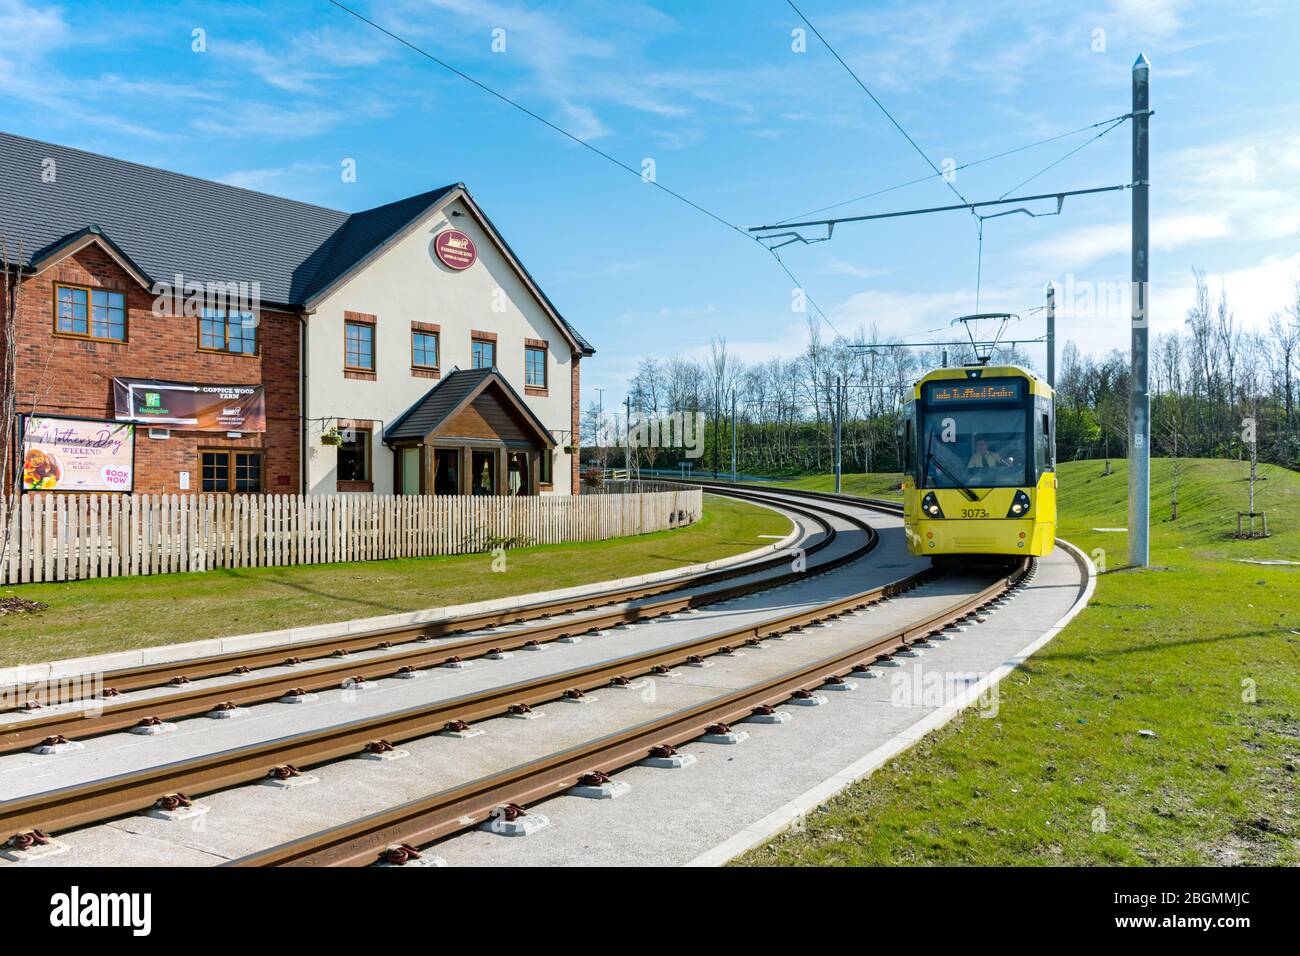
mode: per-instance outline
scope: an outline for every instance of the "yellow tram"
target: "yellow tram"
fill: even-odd
[[[1051,552],[1055,539],[1057,482],[1055,464],[1053,389],[1029,371],[1017,366],[975,365],[931,371],[917,382],[903,409],[902,439],[906,450],[903,484],[905,527],[909,551],[941,560],[950,555],[1045,555]]]

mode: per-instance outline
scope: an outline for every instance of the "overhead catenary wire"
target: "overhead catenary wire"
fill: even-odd
[[[880,220],[960,210],[971,210],[992,206],[1056,199],[1061,205],[1067,197],[1090,195],[1132,189],[1133,183],[1122,183],[1107,186],[1058,191],[1039,194],[918,208],[879,213],[824,219],[750,226],[747,231],[758,233],[781,228],[830,227],[839,224]]]
[[[1042,168],[1029,177],[1016,184],[1002,194],[999,198],[1004,198],[1027,184],[1103,137],[1116,128],[1126,120],[1130,118],[1131,114],[1126,114],[1114,119],[1104,129]]]
[[[778,255],[745,229],[653,178],[646,178],[641,170],[630,165],[542,116],[530,108],[472,76],[425,49],[367,17],[338,0],[328,0],[332,5],[394,40],[416,53],[587,150],[651,185],[723,226],[752,241],[770,253],[780,267],[802,293],[807,301],[837,336],[842,337],[824,311],[816,304],[803,285]]]
[[[1006,191],[998,199],[1004,199],[1013,192],[1019,189],[1103,137],[1129,118],[1132,114],[1126,114],[1115,118],[1097,133]],[[982,259],[984,244],[984,224],[985,220],[1018,213],[1023,213],[1032,217],[1043,215],[1059,215],[1061,210],[1059,206],[1055,213],[1036,213],[1024,208],[1009,210],[987,215],[972,211],[978,221],[978,242],[975,308],[979,313],[982,276]]]
[[[982,216],[975,210],[979,204],[971,204],[953,182],[951,177],[943,173],[825,37],[792,0],[786,0],[789,6],[807,26],[856,83],[933,171],[962,202],[974,219],[977,231],[977,258],[976,307],[978,311],[982,270],[982,258],[984,237],[983,220],[994,216]],[[1131,114],[1125,114],[1086,142],[1003,194],[1001,199],[1110,131]],[[831,237],[834,222],[827,222],[827,237],[810,240],[796,233],[780,235],[794,235],[782,245],[798,241],[809,242],[822,241]],[[1028,210],[1020,210],[1031,216],[1038,215]],[[784,220],[777,225],[789,224],[790,220]],[[922,180],[933,178],[928,176]]]
[[[857,74],[841,56],[803,12],[794,4],[793,0],[787,0],[788,4],[850,76],[934,172],[942,177],[942,173],[929,157]],[[965,198],[953,183],[944,178],[945,185],[965,203]]]
[[[1064,139],[1095,128],[1131,118],[1131,114],[1124,114],[1117,117],[1112,117],[991,155],[954,166],[950,172],[955,173],[1004,158],[1024,151]],[[813,209],[778,220],[774,225],[782,225],[797,219],[834,209],[895,191],[933,179],[936,175],[943,176],[943,171],[926,175],[847,199]]]
[[[924,151],[858,75],[841,56],[811,21],[795,4],[792,0],[786,0],[790,7],[808,27],[856,83],[931,169],[934,173],[938,175],[951,192],[969,206],[969,202],[948,176],[944,175]],[[982,256],[982,226],[977,215],[972,207],[970,211],[975,222],[980,243],[980,250],[978,254]],[[830,239],[829,228],[826,239]]]

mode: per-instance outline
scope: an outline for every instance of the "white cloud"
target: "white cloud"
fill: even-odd
[[[1276,240],[1295,234],[1300,227],[1300,195],[1293,186],[1300,173],[1300,134],[1276,132],[1176,151],[1168,160],[1157,164],[1152,176],[1160,195],[1152,207],[1151,245],[1164,252],[1229,238],[1239,242]],[[1128,222],[1087,225],[1029,246],[1026,253],[1051,271],[1074,270],[1111,255],[1128,254],[1131,234]]]
[[[908,292],[885,290],[870,290],[857,293],[830,310],[833,323],[843,335],[851,337],[860,329],[864,330],[876,327],[883,338],[906,338],[942,329],[937,338],[947,338],[952,320],[957,316],[974,312],[975,296],[973,289],[958,288],[938,291]],[[1009,308],[1008,303],[1020,304],[1031,300],[1026,288],[1014,286],[995,287],[986,285],[981,292],[982,309]],[[960,338],[965,335],[959,327],[950,333]]]
[[[1272,255],[1255,264],[1217,274],[1207,274],[1206,281],[1215,296],[1221,287],[1227,294],[1227,299],[1237,318],[1244,326],[1258,328],[1264,325],[1272,313],[1281,312],[1296,302],[1296,284],[1300,279],[1300,252],[1289,256]],[[1188,272],[1166,290],[1157,287],[1153,294],[1153,327],[1181,327],[1194,296],[1194,279]]]
[[[1186,0],[1110,0],[1108,16],[1115,18],[1126,32],[1142,35],[1152,39],[1170,37],[1183,27],[1180,12],[1186,5]]]
[[[49,51],[57,48],[66,38],[68,31],[61,9],[54,7],[36,7],[19,0],[0,0],[0,57],[11,62],[29,62],[39,58]]]
[[[191,122],[191,127],[200,132],[228,136],[263,136],[275,139],[292,139],[317,135],[332,129],[347,118],[343,112],[321,106],[284,107],[252,100],[239,106],[212,112]]]
[[[19,0],[0,0],[0,98],[41,107],[47,111],[46,123],[88,126],[114,131],[139,138],[160,139],[162,134],[122,119],[113,112],[87,105],[95,91],[78,82],[70,81],[50,59],[56,53],[67,54],[69,45],[82,38],[70,30],[59,7],[38,7]]]
[[[607,135],[608,130],[591,108],[571,103],[565,103],[561,105],[562,115],[559,125],[573,135],[584,141],[591,141]]]
[[[233,171],[217,178],[219,182],[238,187],[265,192],[276,192],[277,188],[285,192],[300,190],[304,177],[318,177],[327,170],[333,172],[337,169],[325,164],[313,164],[297,162],[285,166]]]
[[[889,270],[885,269],[859,266],[839,259],[833,259],[830,264],[830,271],[860,279],[866,279],[879,277],[888,274]]]
[[[1129,254],[1133,234],[1129,222],[1083,227],[1035,244],[1029,248],[1029,253],[1046,263],[1077,268],[1110,255]],[[1227,236],[1231,231],[1230,219],[1225,213],[1193,213],[1166,217],[1152,216],[1150,242],[1155,249],[1169,251],[1188,244]]]
[[[314,91],[320,82],[328,78],[329,73],[309,67],[305,60],[287,56],[281,51],[271,52],[255,41],[225,42],[215,39],[210,45],[210,56],[228,59],[243,67],[250,73],[270,86],[289,92],[303,93]]]
[[[293,46],[298,56],[312,62],[347,68],[361,66],[370,66],[388,60],[394,55],[396,47],[390,40],[367,28],[359,27],[355,30],[346,32],[333,29],[325,29],[293,37]]]
[[[96,82],[96,94],[106,94],[116,97],[139,97],[163,100],[189,100],[214,102],[222,99],[222,95],[191,84],[181,84],[146,80],[142,81],[128,79],[116,74],[102,74]]]

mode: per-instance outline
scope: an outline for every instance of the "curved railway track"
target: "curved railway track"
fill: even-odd
[[[309,767],[508,713],[515,709],[664,671],[674,666],[854,612],[914,588],[933,573],[927,569],[908,578],[761,621],[579,668],[381,715],[208,754],[8,801],[0,809],[0,835],[57,832],[104,821],[184,795],[217,791],[301,767]],[[352,865],[375,862],[393,846],[423,844],[486,819],[503,806],[531,803],[570,787],[586,774],[616,770],[645,757],[650,749],[687,741],[716,723],[732,721],[874,662],[980,610],[1019,584],[1032,565],[1026,560],[1008,577],[939,613],[845,651],[727,695],[553,755],[236,861],[238,865]],[[342,661],[305,672],[269,675],[243,682],[111,705],[97,718],[57,715],[3,727],[0,752],[26,746],[62,726],[82,736],[109,732],[157,715],[182,716],[211,710],[219,704],[251,703],[283,698],[289,688],[338,687],[341,679],[395,676],[461,658],[648,619],[787,584],[859,559],[877,544],[877,533],[860,517],[842,512],[843,505],[898,513],[897,505],[813,493],[724,487],[718,493],[773,503],[811,519],[823,528],[822,537],[806,553],[823,553],[837,537],[833,522],[844,522],[864,532],[862,545],[809,565],[807,571],[782,573],[690,594],[668,594],[637,607],[623,607],[574,619],[410,649],[361,662]],[[788,562],[785,556],[652,587],[650,597],[762,572]],[[610,600],[628,599],[629,590],[579,598],[577,608],[556,602],[513,610],[515,621],[595,607]],[[427,641],[429,625],[350,636],[364,650],[391,644]],[[212,658],[166,665],[187,673],[228,673],[231,661]],[[303,649],[294,645],[254,652],[270,666]],[[466,629],[467,618],[449,622],[435,636]],[[325,657],[340,646],[337,639],[315,648]],[[808,507],[791,506],[789,496],[805,500]]]
[[[115,732],[135,726],[245,706],[401,674],[645,621],[762,591],[834,569],[869,552],[877,543],[876,531],[857,519],[847,519],[865,533],[862,545],[842,555],[810,564],[806,569],[727,585],[727,579],[748,576],[791,564],[787,555],[679,582],[663,597],[570,620],[553,621],[500,634],[488,633],[461,640],[446,640],[433,647],[423,645],[444,635],[426,625],[381,629],[329,641],[312,642],[306,658],[298,644],[107,674],[105,684],[118,688],[124,674],[153,686],[172,681],[178,689],[167,695],[113,703],[113,696],[92,710],[64,710],[0,725],[0,754]],[[240,674],[259,668],[301,664],[305,660],[331,658],[338,661],[296,672],[270,674],[215,686],[188,688],[188,683],[206,677]],[[786,506],[786,510],[819,524],[822,537],[804,552],[808,555],[820,554],[837,539],[834,525],[809,509]],[[585,597],[569,605],[550,601],[526,621],[590,608]],[[353,652],[396,648],[396,653],[359,661],[348,659]],[[627,601],[644,597],[644,588],[633,588],[611,593]],[[453,620],[451,634],[466,631],[477,618]],[[696,588],[703,584],[711,589],[685,594],[675,593]],[[663,590],[651,585],[651,595]]]
[[[560,599],[414,625],[389,627],[284,645],[111,670],[101,675],[107,701],[118,694],[283,665],[288,657],[300,662],[421,641],[427,641],[594,609],[688,589],[713,586],[790,564],[785,554],[731,567],[666,581],[631,586],[588,595]],[[14,703],[0,710],[19,711],[83,700],[75,685],[56,702],[46,699],[49,689],[45,682],[34,682],[8,689],[3,699]],[[811,557],[833,544],[837,533],[831,523],[812,510],[782,502],[783,509],[816,524],[822,537],[804,552]],[[6,741],[9,730],[33,725],[24,721],[0,727],[0,741]],[[718,493],[743,498],[755,496],[718,489]]]
[[[912,644],[920,644],[947,625],[962,620],[1017,586],[1033,566],[1029,559],[1020,561],[1012,574],[956,605],[911,625],[744,689],[519,766],[232,861],[227,866],[357,866],[408,859],[413,849],[486,821],[507,808],[514,814],[525,805],[557,795],[592,774],[608,774],[641,761],[663,747],[673,747],[711,731],[729,730],[729,724],[800,694],[806,694],[830,680],[866,670],[874,663]],[[814,620],[830,619],[863,607],[870,591],[816,609]],[[916,585],[905,582],[899,586],[904,590]],[[801,625],[783,622],[788,629]]]

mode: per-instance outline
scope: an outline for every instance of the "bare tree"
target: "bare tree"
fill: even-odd
[[[18,446],[18,411],[19,399],[16,370],[18,320],[23,289],[21,273],[24,251],[20,240],[12,260],[7,239],[0,235],[0,265],[3,269],[3,298],[0,302],[0,346],[3,350],[3,367],[0,371],[0,416],[4,417],[0,430],[0,443],[3,447],[0,457],[0,480],[6,483],[0,498],[0,559],[7,555],[18,502],[22,463],[15,454]]]
[[[1288,427],[1292,425],[1294,416],[1294,373],[1300,353],[1300,282],[1296,282],[1294,293],[1294,300],[1287,310],[1289,321],[1283,320],[1282,314],[1274,312],[1270,318],[1269,331],[1275,344],[1277,363],[1281,372],[1279,384],[1282,390],[1285,419]]]

